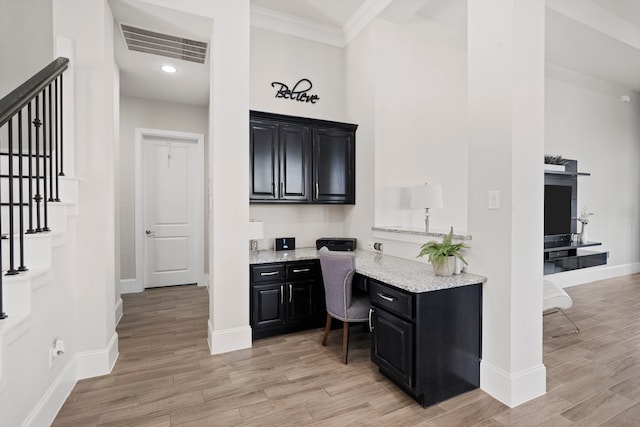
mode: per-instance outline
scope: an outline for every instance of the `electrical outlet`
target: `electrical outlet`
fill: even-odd
[[[378,242],[371,241],[367,241],[367,243],[366,245],[367,249],[374,251],[382,252],[382,243]]]
[[[63,355],[65,351],[64,341],[58,338],[54,340],[53,345],[49,349],[49,368],[51,369],[57,357]]]

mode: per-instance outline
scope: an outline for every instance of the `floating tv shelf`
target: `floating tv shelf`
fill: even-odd
[[[572,191],[571,204],[571,232],[567,234],[544,235],[544,250],[543,265],[544,275],[607,264],[608,252],[588,251],[581,248],[599,246],[601,242],[589,242],[583,243],[573,242],[571,237],[577,233],[576,221],[577,213],[577,176],[591,176],[587,172],[577,172],[577,160],[567,160],[565,164],[565,170],[545,170],[545,185],[571,187]],[[550,203],[547,199],[544,203]]]

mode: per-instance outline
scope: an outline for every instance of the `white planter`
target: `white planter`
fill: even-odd
[[[446,260],[439,264],[435,261],[432,263],[435,274],[439,276],[450,276],[454,274],[456,267],[456,257],[450,255]]]
[[[585,244],[588,242],[588,237],[586,229],[586,224],[583,223],[581,228],[580,237],[580,243]]]

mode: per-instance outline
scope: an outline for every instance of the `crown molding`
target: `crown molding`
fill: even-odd
[[[262,7],[252,5],[250,17],[251,26],[285,34],[325,44],[336,47],[342,48],[346,45],[344,33],[341,28],[334,26],[319,23]]]
[[[389,6],[394,0],[367,0],[344,25],[342,28],[345,40],[345,45],[349,43]]]

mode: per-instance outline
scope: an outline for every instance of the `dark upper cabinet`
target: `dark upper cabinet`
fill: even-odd
[[[313,150],[313,169],[314,191],[313,200],[318,202],[355,204],[355,157],[354,153],[355,147],[355,133],[344,130],[333,128],[319,128],[314,131]]]
[[[311,146],[310,129],[304,126],[296,125],[279,125],[280,133],[279,141],[280,181],[280,199],[305,201],[309,201],[309,181],[310,177],[309,164]]]
[[[273,123],[258,121],[251,121],[250,130],[250,198],[257,200],[277,200],[278,196],[276,185],[278,158],[278,125]]]
[[[355,204],[355,133],[357,125],[261,112],[251,111],[250,122],[250,201],[254,203],[322,203]]]

